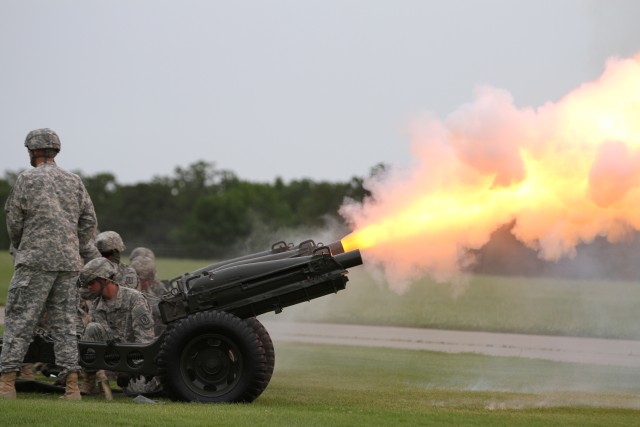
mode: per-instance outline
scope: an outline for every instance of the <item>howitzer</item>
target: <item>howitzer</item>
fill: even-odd
[[[256,316],[269,312],[279,313],[286,307],[344,290],[348,281],[347,269],[363,264],[359,250],[345,252],[338,241],[327,246],[308,240],[296,246],[282,242],[275,243],[270,250],[216,263],[173,279],[171,292],[163,296],[158,305],[162,320],[167,326],[164,332],[150,344],[78,342],[80,365],[89,370],[103,369],[131,375],[159,376],[164,390],[172,400],[208,402],[250,402],[256,399],[268,385],[275,365],[275,350],[269,334]],[[54,363],[53,342],[44,334],[36,334],[24,361]]]

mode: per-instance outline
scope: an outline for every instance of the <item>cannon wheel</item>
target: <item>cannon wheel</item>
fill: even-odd
[[[257,318],[253,317],[245,320],[253,329],[260,339],[263,345],[267,364],[266,365],[267,369],[264,384],[264,388],[266,388],[272,376],[275,365],[275,348],[268,332],[262,323]]]
[[[266,387],[267,365],[264,348],[260,339],[252,327],[239,318],[229,313],[217,311],[207,311],[193,314],[171,326],[165,333],[165,338],[158,356],[158,364],[163,386],[170,398],[174,400],[213,403],[253,402]]]

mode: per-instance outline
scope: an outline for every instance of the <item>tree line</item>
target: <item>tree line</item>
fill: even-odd
[[[217,169],[212,162],[199,161],[186,167],[177,167],[172,176],[156,177],[150,181],[131,184],[120,184],[113,174],[107,172],[88,175],[75,171],[82,179],[94,203],[100,230],[113,230],[121,234],[129,251],[137,246],[145,246],[154,250],[159,256],[207,259],[236,255],[241,247],[245,250],[262,250],[269,246],[277,235],[287,230],[322,228],[331,223],[342,222],[337,211],[346,198],[361,201],[369,194],[363,186],[364,178],[354,177],[347,182],[316,182],[307,178],[285,182],[279,177],[272,183],[250,182],[239,178],[233,171]],[[19,172],[6,172],[4,179],[0,179],[0,202],[3,207]],[[0,235],[0,247],[9,248],[8,234],[3,231]],[[385,167],[379,164],[372,169],[372,174]],[[0,221],[5,224],[5,212],[1,210]]]

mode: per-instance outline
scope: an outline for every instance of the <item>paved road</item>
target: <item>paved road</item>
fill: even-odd
[[[507,356],[533,358],[567,362],[622,366],[640,367],[640,341],[566,337],[474,332],[436,330],[430,329],[313,323],[262,320],[274,342],[291,342],[382,347],[435,351],[455,353],[476,353],[497,356]],[[0,324],[4,324],[4,307],[0,307]]]
[[[458,353],[477,353],[496,356],[512,356],[578,363],[640,367],[640,341],[585,338],[456,331],[410,328],[287,322],[277,321],[263,321],[273,341],[351,345],[358,345],[376,347],[385,347]]]

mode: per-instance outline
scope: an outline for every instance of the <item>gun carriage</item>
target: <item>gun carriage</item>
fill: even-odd
[[[145,345],[130,343],[110,342],[106,343],[79,341],[80,366],[93,370],[103,369],[136,376],[159,376],[165,393],[173,400],[215,403],[226,402],[252,402],[265,390],[271,378],[275,364],[275,350],[268,332],[256,316],[269,312],[279,313],[286,307],[337,292],[346,288],[348,269],[363,264],[360,252],[356,250],[345,253],[339,241],[326,246],[309,239],[296,246],[282,242],[276,243],[268,250],[212,264],[172,280],[171,292],[161,298],[158,307],[167,329],[153,342]],[[53,344],[45,333],[35,335],[24,362],[55,363]]]

